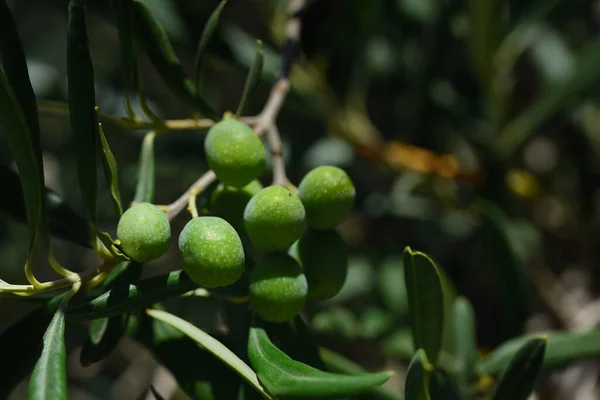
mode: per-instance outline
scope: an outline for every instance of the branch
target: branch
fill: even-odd
[[[185,192],[174,202],[167,206],[167,218],[170,220],[174,219],[178,214],[188,206],[190,195],[193,193],[198,194],[204,190],[217,179],[215,174],[211,169],[203,175]]]

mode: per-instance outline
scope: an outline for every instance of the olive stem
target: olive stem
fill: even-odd
[[[271,125],[267,131],[267,139],[271,151],[273,175],[273,185],[276,185],[285,187],[288,181],[286,173],[285,162],[283,156],[280,134],[276,125]]]
[[[167,206],[167,218],[170,220],[174,219],[188,204],[191,192],[195,190],[196,191],[196,195],[202,192],[216,180],[216,175],[211,169],[204,174],[187,190],[176,200],[172,203]]]
[[[197,196],[199,193],[199,189],[196,187],[194,187],[189,190],[188,208],[187,209],[190,214],[191,214],[192,218],[196,218],[199,216],[196,203]]]

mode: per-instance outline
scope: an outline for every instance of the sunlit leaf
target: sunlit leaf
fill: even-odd
[[[236,372],[257,391],[266,399],[273,399],[270,395],[259,382],[255,372],[237,356],[221,343],[200,329],[188,322],[172,314],[163,311],[150,309],[146,311],[148,315],[165,323],[179,330],[197,342],[198,344],[218,358]]]
[[[98,141],[95,92],[94,79],[94,69],[89,47],[84,0],[70,0],[69,7],[67,54],[69,101],[69,107],[72,132],[75,138],[76,148],[77,169],[81,194],[87,213],[88,217],[93,224],[97,226],[97,157],[99,146]]]
[[[498,400],[510,399],[513,400],[527,400],[534,389],[534,385],[542,367],[546,345],[546,338],[533,338],[526,342],[517,352],[511,360],[509,364],[500,376],[491,399]]]
[[[382,384],[388,380],[393,373],[387,372],[347,375],[325,372],[296,361],[292,359],[273,344],[264,329],[259,327],[251,327],[248,348],[249,359],[261,382],[268,390],[276,396],[298,396],[321,397],[351,396],[369,390]]]
[[[65,340],[64,342],[65,324],[64,302],[63,305],[57,310],[44,335],[43,340],[43,348],[39,358],[34,368],[29,385],[29,399],[34,400],[42,399],[53,400],[67,399],[66,353]]]
[[[413,334],[414,348],[423,349],[429,360],[434,363],[437,361],[442,345],[444,330],[444,298],[440,274],[436,265],[429,257],[422,253],[412,251],[408,246],[404,252],[404,269],[411,323]]]

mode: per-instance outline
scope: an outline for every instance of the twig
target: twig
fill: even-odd
[[[280,135],[277,126],[274,124],[267,129],[267,141],[268,141],[272,157],[273,179],[273,185],[286,186],[288,181],[285,169],[285,162],[282,153],[282,149]]]
[[[167,206],[167,216],[169,220],[173,219],[188,205],[190,194],[195,191],[197,195],[204,190],[217,179],[215,174],[211,169],[203,175],[187,190],[174,202]]]

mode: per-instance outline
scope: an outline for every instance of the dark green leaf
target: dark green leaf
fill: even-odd
[[[259,382],[255,373],[248,365],[220,342],[200,329],[186,321],[172,314],[163,311],[150,309],[146,311],[148,315],[165,323],[177,329],[194,340],[201,346],[218,358],[236,372],[257,391],[262,394],[265,399],[273,398],[267,393]]]
[[[327,397],[349,396],[364,392],[380,385],[387,381],[393,373],[389,372],[354,374],[356,375],[344,375],[321,371],[292,359],[280,350],[272,343],[264,329],[257,327],[251,327],[248,348],[248,355],[251,363],[263,385],[275,396],[285,396],[296,397],[301,396],[312,397],[329,396]]]
[[[495,400],[527,400],[534,388],[535,382],[543,364],[544,356],[546,345],[546,339],[537,337],[529,340],[520,348],[511,360],[507,367],[500,376],[492,397]]]
[[[320,348],[319,350],[321,358],[322,358],[328,370],[338,373],[351,374],[359,374],[364,373],[367,371],[359,365],[337,353],[325,348]],[[373,394],[376,398],[384,400],[402,400],[404,396],[392,392],[388,389],[382,386],[377,386],[367,392]]]
[[[153,65],[164,80],[174,92],[180,96],[184,101],[208,117],[214,119],[219,118],[216,113],[196,92],[196,85],[186,74],[169,40],[165,31],[153,17],[146,5],[139,1],[134,0],[134,29],[137,42],[143,47]]]
[[[98,140],[94,80],[94,69],[89,47],[86,22],[85,5],[83,0],[70,0],[69,5],[68,40],[67,55],[69,103],[71,126],[77,148],[77,169],[81,194],[90,221],[97,226],[97,166]]]
[[[103,130],[101,122],[98,125],[98,129],[100,140],[104,173],[109,189],[112,201],[116,211],[120,217],[123,213],[123,208],[121,202],[121,197],[118,182],[118,175],[117,164]]]
[[[50,233],[62,239],[90,248],[92,248],[92,237],[89,224],[85,219],[78,214],[55,192],[45,186],[43,195],[46,203],[46,210],[48,221],[48,226]],[[0,196],[0,211],[6,214],[17,221],[25,223],[27,220],[26,202],[23,196],[23,192],[19,175],[5,166],[0,167],[0,183],[6,192],[11,194],[11,196]]]
[[[247,104],[249,96],[253,93],[261,78],[263,67],[263,58],[264,56],[262,46],[262,42],[258,39],[256,53],[254,61],[251,67],[246,80],[241,98],[236,112],[236,116],[242,115]]]
[[[543,334],[547,337],[547,341],[543,366],[548,369],[560,367],[572,362],[588,358],[596,357],[600,357],[600,329],[593,329],[593,330],[577,332],[550,332]],[[531,339],[537,337],[534,335],[525,335],[525,336],[513,339],[504,343],[484,359],[478,363],[478,371],[483,374],[496,375],[502,371],[508,364],[511,359],[522,346]]]
[[[429,257],[420,252],[413,252],[408,246],[404,252],[404,270],[407,289],[411,324],[413,334],[414,348],[423,349],[431,362],[436,363],[442,346],[444,328],[444,299],[440,274],[436,265]]]
[[[383,342],[383,348],[387,354],[393,357],[405,360],[411,359],[415,352],[414,343],[412,336],[412,332],[408,329],[398,329]]]
[[[137,182],[136,189],[133,201],[136,202],[152,202],[154,195],[154,183],[155,179],[154,164],[154,146],[155,132],[149,132],[144,138],[141,149],[139,160]]]
[[[474,368],[478,359],[478,353],[476,339],[476,328],[474,312],[470,303],[466,298],[460,297],[455,300],[453,314],[453,324],[452,331],[453,344],[452,353],[454,361],[454,376],[463,398],[468,399],[472,398],[474,394],[472,389],[472,385],[474,376]]]
[[[78,305],[70,309],[67,318],[70,320],[85,320],[96,319],[121,314],[128,311],[138,310],[150,306],[155,303],[183,294],[197,287],[197,285],[181,270],[177,270],[165,275],[154,277],[115,287],[89,302]]]
[[[504,315],[503,320],[499,325],[504,331],[505,337],[514,337],[521,333],[523,324],[529,313],[529,291],[527,278],[522,261],[509,238],[510,230],[510,222],[507,217],[498,206],[490,202],[480,202],[479,208],[483,222],[484,244],[492,262],[497,281],[501,285]]]
[[[121,61],[125,83],[127,90],[127,95],[130,96],[137,85],[137,56],[135,48],[133,29],[133,0],[111,0],[112,11],[118,28],[121,54]]]
[[[90,335],[83,344],[80,354],[80,364],[86,367],[104,359],[115,349],[126,330],[128,315],[124,315],[94,320],[91,322]]]
[[[220,17],[227,2],[227,0],[222,0],[220,3],[210,16],[202,32],[198,45],[196,53],[196,83],[198,94],[201,86],[201,72],[206,49],[216,30]]]
[[[66,350],[64,338],[65,326],[65,321],[64,302],[63,305],[57,310],[44,335],[43,340],[43,349],[33,371],[29,385],[29,399],[34,400],[54,400],[67,399],[66,355]]]
[[[500,132],[495,147],[499,155],[506,159],[510,157],[523,146],[532,135],[537,132],[539,127],[555,113],[570,107],[584,95],[597,89],[597,84],[600,77],[600,69],[596,68],[600,61],[600,35],[590,41],[578,52],[576,65],[573,67],[570,75],[547,89],[537,97],[538,99],[519,114]]]
[[[405,385],[405,400],[426,400],[430,398],[429,393],[429,384],[430,374],[435,367],[429,363],[426,353],[423,349],[419,349],[412,358],[407,371]]]
[[[462,398],[458,395],[458,390],[454,383],[448,374],[444,371],[440,369],[435,369],[430,376],[429,381],[429,391],[431,399],[440,400],[461,400]]]
[[[0,361],[0,373],[2,377],[0,381],[0,398],[8,398],[10,393],[18,383],[22,381],[26,375],[30,374],[41,353],[41,343],[47,327],[63,296],[62,295],[46,302],[43,306],[39,307],[5,330],[0,335],[0,342],[2,346]]]

